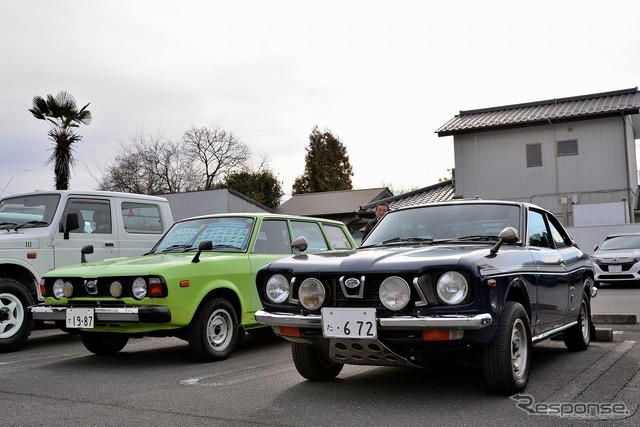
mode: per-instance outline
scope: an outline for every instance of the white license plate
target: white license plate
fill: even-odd
[[[326,337],[364,339],[373,339],[377,338],[376,310],[373,308],[362,308],[358,309],[352,308],[322,308],[322,321],[323,335]]]
[[[94,320],[95,318],[94,309],[90,308],[66,308],[66,328],[85,328],[89,329],[94,328]]]
[[[620,265],[611,265],[609,266],[608,267],[608,272],[617,273],[622,272],[622,266]]]

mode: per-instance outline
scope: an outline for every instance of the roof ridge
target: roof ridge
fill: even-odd
[[[536,101],[492,107],[488,107],[470,110],[460,110],[460,116],[474,114],[515,109],[520,108],[524,108],[536,106],[551,105],[568,102],[598,98],[603,98],[613,96],[625,95],[638,93],[638,88],[637,87],[613,91],[596,93],[569,97],[548,99],[549,100]]]

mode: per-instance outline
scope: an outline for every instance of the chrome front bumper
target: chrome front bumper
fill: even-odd
[[[378,328],[382,330],[417,330],[440,329],[463,330],[475,330],[482,329],[488,326],[492,323],[492,318],[490,314],[486,313],[474,315],[458,315],[424,316],[417,317],[413,316],[407,316],[387,318],[377,318]],[[269,326],[281,327],[283,326],[322,329],[322,319],[321,315],[300,315],[288,313],[272,313],[260,310],[255,313],[255,318],[258,323]]]
[[[96,323],[102,323],[111,322],[115,323],[124,322],[151,323],[166,323],[171,321],[171,313],[169,307],[153,306],[129,307],[118,307],[86,306],[81,305],[73,306],[36,305],[28,308],[34,320],[57,321],[57,320],[66,321],[66,308],[93,308]]]

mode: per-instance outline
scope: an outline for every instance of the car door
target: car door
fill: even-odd
[[[264,219],[260,225],[254,238],[253,245],[249,255],[252,274],[252,290],[251,311],[254,312],[262,308],[255,284],[255,275],[260,268],[276,260],[292,255],[291,240],[287,221],[283,219]]]
[[[535,303],[535,317],[532,321],[535,335],[563,325],[566,315],[569,283],[564,258],[555,245],[545,213],[541,211],[529,209],[527,225],[527,247],[534,260],[537,270],[535,289],[536,298]]]
[[[113,222],[113,207],[111,201],[107,199],[69,198],[66,203],[61,222],[65,223],[68,213],[75,213],[78,217],[79,228],[68,230],[68,238],[66,238],[61,224],[51,243],[54,250],[54,267],[58,267],[71,264],[81,263],[81,248],[87,245],[91,245],[95,248],[93,254],[87,256],[87,260],[96,261],[119,256],[117,235],[114,231]]]
[[[578,248],[574,245],[569,235],[556,218],[551,215],[547,215],[549,227],[554,245],[558,251],[564,263],[565,268],[567,272],[566,276],[567,280],[566,293],[564,296],[566,300],[565,319],[565,323],[571,318],[575,318],[574,314],[580,309],[581,299],[584,286],[582,280],[586,255]]]

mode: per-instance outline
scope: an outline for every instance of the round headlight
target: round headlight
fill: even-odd
[[[56,279],[54,283],[52,288],[52,292],[55,299],[60,299],[64,296],[63,291],[64,281],[61,279]]]
[[[118,281],[114,281],[110,286],[110,294],[115,298],[119,298],[122,294],[122,284]]]
[[[397,276],[392,276],[385,279],[381,284],[379,290],[379,297],[381,302],[387,309],[397,311],[402,309],[409,303],[411,294],[409,285],[405,280]]]
[[[448,271],[440,276],[436,286],[437,296],[445,303],[451,305],[459,304],[461,302],[465,299],[468,293],[468,283],[464,276],[458,272],[452,271]]]
[[[145,280],[141,277],[138,277],[133,281],[131,290],[132,292],[133,297],[139,300],[143,299],[147,294],[147,284]]]
[[[290,287],[289,283],[283,275],[277,274],[270,277],[267,282],[265,288],[265,292],[268,299],[275,303],[283,303],[288,299],[290,291]]]
[[[304,307],[310,310],[316,310],[323,305],[325,298],[325,289],[323,284],[319,280],[312,278],[308,278],[302,282],[298,291],[298,296],[299,300]]]

